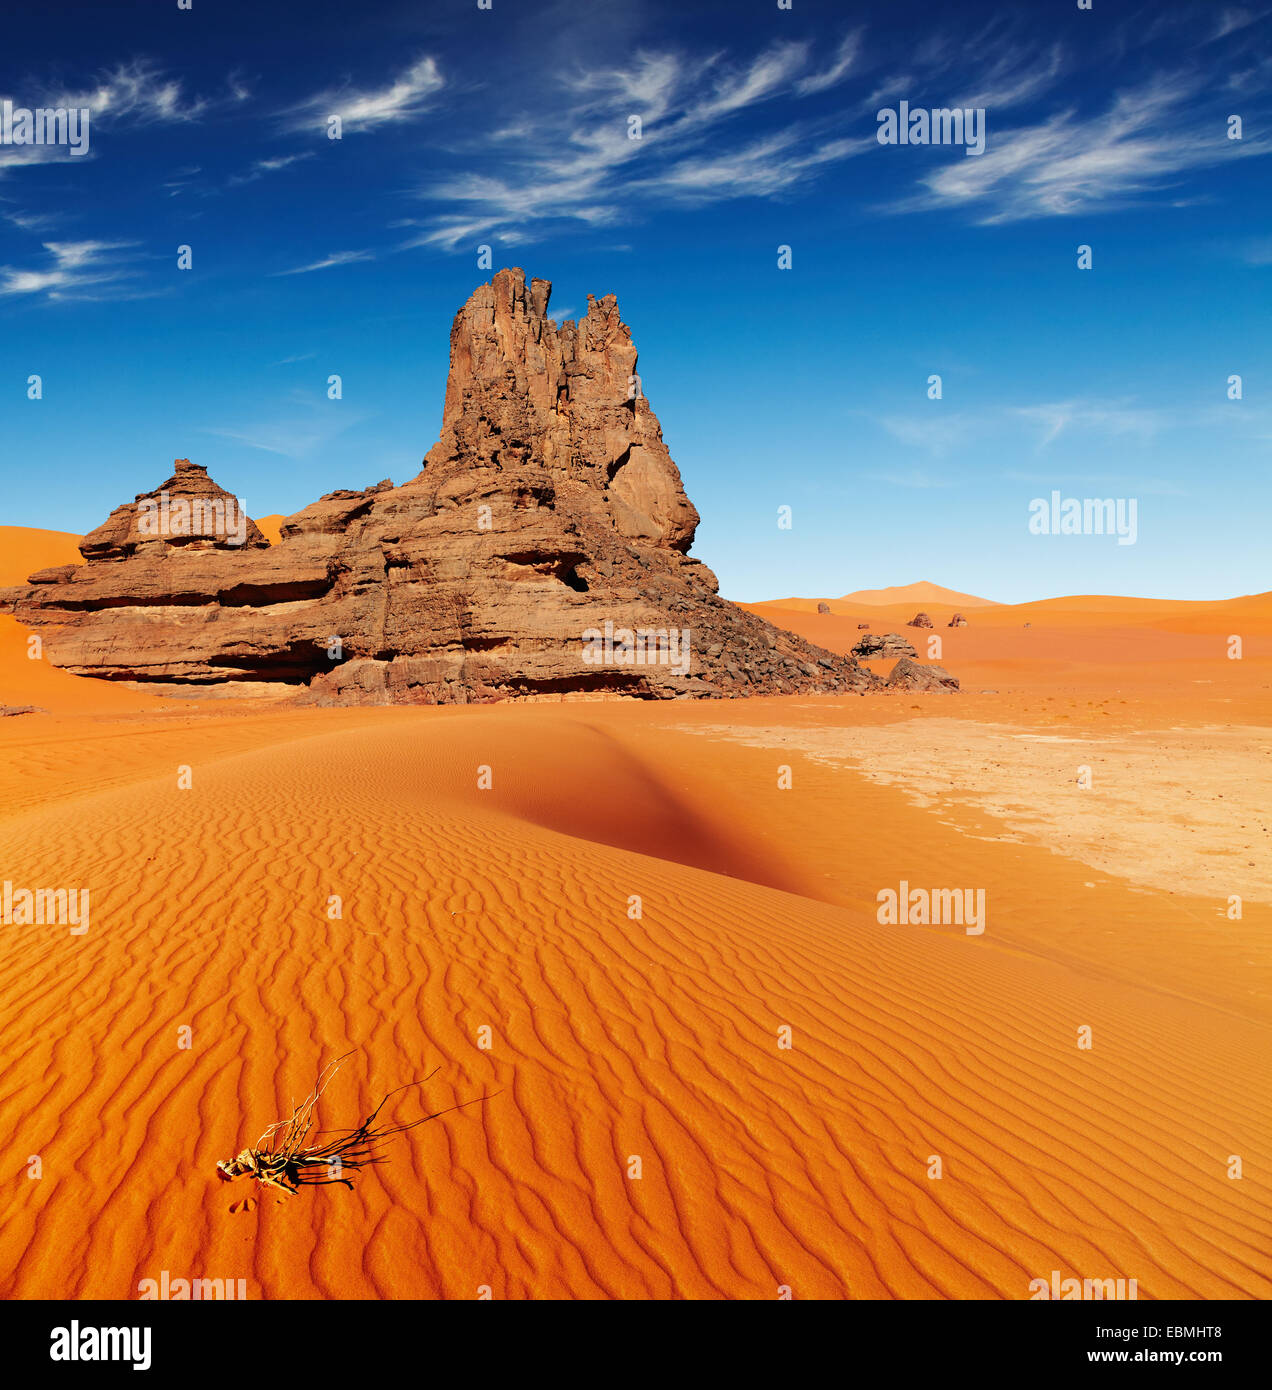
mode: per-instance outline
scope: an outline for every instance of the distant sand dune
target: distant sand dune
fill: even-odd
[[[0,526],[0,587],[25,583],[31,573],[56,565],[83,563],[77,544],[82,538],[71,533],[10,526]]]
[[[937,603],[965,608],[996,607],[996,601],[950,589],[927,581],[912,584],[872,590],[860,590],[844,595],[838,602],[849,604],[864,604],[874,606],[885,606],[895,604],[908,604],[919,605]]]

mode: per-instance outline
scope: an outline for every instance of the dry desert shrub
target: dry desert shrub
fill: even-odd
[[[339,1184],[352,1189],[353,1182],[345,1173],[385,1161],[379,1149],[385,1142],[442,1115],[489,1098],[482,1096],[401,1124],[376,1125],[377,1118],[389,1099],[405,1090],[426,1084],[436,1072],[387,1093],[372,1111],[356,1128],[315,1131],[314,1141],[322,1140],[324,1135],[337,1136],[321,1142],[308,1143],[315,1124],[318,1101],[335,1074],[352,1053],[347,1053],[325,1066],[313,1090],[301,1104],[294,1106],[291,1116],[267,1127],[253,1147],[243,1149],[234,1159],[217,1161],[218,1176],[226,1182],[252,1176],[260,1187],[269,1187],[279,1192],[279,1201],[298,1192],[302,1186]]]

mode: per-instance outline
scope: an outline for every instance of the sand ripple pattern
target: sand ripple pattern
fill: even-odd
[[[246,1279],[251,1298],[497,1297],[502,1298],[762,1298],[988,1297],[1025,1298],[1034,1276],[1136,1277],[1142,1298],[1272,1296],[1272,1131],[1266,1098],[1267,1026],[953,934],[880,928],[870,916],[732,874],[617,847],[516,813],[476,789],[476,764],[492,763],[497,780],[543,775],[543,754],[479,719],[400,718],[254,750],[225,752],[194,729],[185,744],[195,785],[177,790],[173,748],[125,785],[92,787],[0,817],[0,878],[92,889],[92,930],[80,939],[48,926],[0,926],[0,1125],[8,1177],[0,1213],[0,1292],[9,1297],[128,1297],[158,1273]],[[350,1192],[328,1187],[236,1214],[214,1170],[306,1091],[323,1061],[353,1048],[358,1054],[328,1093],[325,1123],[350,1124],[386,1089],[438,1065],[426,1098],[432,1109],[488,1093],[490,1099],[412,1132]],[[674,795],[655,762],[603,761],[579,731],[578,752],[603,797]],[[1095,1051],[1076,1050],[1078,1025],[1095,1029]],[[1243,1155],[1244,1179],[1227,1178],[1232,1153]],[[418,1097],[405,1095],[392,1113],[409,1119]]]

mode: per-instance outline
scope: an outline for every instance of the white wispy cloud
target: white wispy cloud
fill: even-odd
[[[176,171],[170,179],[164,181],[161,186],[169,197],[177,197],[192,189],[197,190],[199,186],[198,177],[202,171],[201,166],[186,166]]]
[[[841,41],[830,65],[820,72],[811,73],[799,79],[795,85],[796,91],[802,95],[818,93],[837,85],[854,69],[861,51],[862,37],[861,30],[847,34]]]
[[[1268,16],[1272,11],[1267,10],[1255,11],[1236,6],[1224,8],[1220,13],[1210,41],[1220,40],[1251,25]]]
[[[62,144],[0,145],[0,177],[22,166],[93,159],[98,132],[126,126],[145,127],[158,124],[192,123],[215,111],[227,109],[250,99],[250,92],[238,77],[232,75],[223,94],[208,96],[186,94],[185,84],[148,59],[136,59],[110,67],[82,87],[34,85],[19,92],[0,93],[0,100],[9,99],[15,108],[40,109],[72,108],[89,110],[90,144],[81,155],[74,155]]]
[[[1146,442],[1173,425],[1185,423],[1184,416],[1139,406],[1128,400],[1073,399],[952,412],[935,403],[908,414],[862,414],[902,445],[938,458],[992,438],[1021,433],[1024,429],[1036,436],[1035,448],[1039,453],[1067,433],[1083,433],[1109,440],[1133,437]]]
[[[43,93],[38,104],[46,106],[85,107],[91,111],[93,121],[109,123],[126,120],[136,124],[191,122],[215,110],[249,100],[250,92],[238,77],[230,77],[225,94],[213,97],[188,95],[182,80],[168,75],[149,59],[135,59],[106,70],[91,85],[78,89],[65,89]]]
[[[1195,77],[1158,75],[1115,97],[1108,111],[1082,116],[1071,109],[1056,113],[1037,124],[996,132],[992,126],[985,154],[946,163],[920,180],[921,191],[898,200],[890,210],[965,209],[983,226],[1032,218],[1073,215],[1121,206],[1173,187],[1187,170],[1217,165],[1224,160],[1266,154],[1272,147],[1267,136],[1252,135],[1241,141],[1228,141],[1222,121],[1198,113],[1198,98],[1204,84]]]
[[[757,141],[727,153],[684,158],[653,178],[635,182],[636,190],[687,201],[716,201],[723,197],[769,196],[805,182],[809,173],[819,167],[869,152],[878,144],[871,136],[832,140],[810,146],[800,140],[799,132],[788,132]]]
[[[286,276],[302,274],[374,259],[374,253],[365,250],[334,253],[319,261],[275,273],[276,276]]]
[[[0,296],[42,294],[53,300],[102,296],[105,288],[130,279],[136,273],[125,265],[116,253],[129,249],[133,243],[88,240],[73,242],[45,242],[48,263],[43,269],[25,269],[0,265]]]
[[[1069,400],[1016,408],[1013,413],[1020,418],[1042,427],[1043,433],[1038,445],[1039,449],[1045,448],[1068,430],[1087,430],[1115,436],[1133,435],[1145,439],[1151,438],[1169,423],[1168,418],[1160,411],[1135,407],[1122,402],[1109,403],[1096,401]]]
[[[232,176],[228,181],[229,186],[237,186],[257,181],[270,173],[276,172],[302,161],[314,157],[314,151],[309,150],[289,154],[257,159],[244,173]]]
[[[893,415],[873,416],[874,423],[883,429],[901,444],[927,452],[939,458],[954,449],[966,446],[971,440],[985,431],[988,422],[982,417],[968,412],[958,413],[948,411],[934,404],[929,412],[918,415]]]
[[[716,79],[710,92],[693,103],[685,113],[685,123],[692,125],[707,123],[769,99],[790,88],[808,63],[809,47],[807,43],[783,41],[774,44],[740,69],[722,72]]]
[[[291,394],[289,407],[282,413],[241,425],[218,427],[204,426],[201,432],[258,450],[293,459],[305,459],[365,419],[365,414],[351,409],[343,402],[332,402],[311,392],[296,391]]]
[[[1009,469],[1001,475],[1008,481],[1023,482],[1037,488],[1054,488],[1062,485],[1075,486],[1091,486],[1118,492],[1121,496],[1142,495],[1183,497],[1190,494],[1177,483],[1162,478],[1133,476],[1103,473],[1086,474],[1057,471],[1045,474],[1031,474]]]
[[[739,128],[734,118],[765,102],[802,99],[833,87],[851,73],[859,53],[860,37],[854,33],[841,39],[828,63],[805,42],[778,41],[740,63],[719,52],[702,57],[640,48],[620,67],[563,71],[556,79],[564,94],[559,101],[541,102],[529,113],[499,114],[493,133],[480,144],[486,167],[421,187],[420,197],[441,208],[407,244],[452,247],[475,238],[530,239],[538,222],[568,221],[596,227],[619,221],[655,199],[692,205],[746,197],[772,197],[813,180],[822,168],[865,152],[872,144],[866,132],[847,139],[824,118],[785,121],[776,133],[761,138]],[[640,121],[638,138],[633,138],[633,117]]]
[[[901,62],[895,62],[862,101],[861,110],[873,116],[881,105],[893,103],[902,96],[916,103],[924,93],[941,95],[930,100],[932,106],[985,108],[992,116],[1035,100],[1057,87],[1071,65],[1063,45],[1056,43],[1040,54],[1018,23],[1009,19],[992,21],[980,30],[957,39],[949,34],[932,34]]]
[[[91,146],[81,156],[71,156],[67,146],[58,144],[24,145],[2,144],[0,148],[0,178],[13,169],[34,165],[66,161],[72,159],[81,160],[93,158]]]
[[[1056,44],[1041,56],[1022,46],[1014,45],[999,50],[988,63],[980,66],[975,86],[955,86],[950,105],[973,109],[980,108],[997,113],[1036,100],[1055,86],[1065,69],[1065,55],[1061,45]]]
[[[59,214],[47,213],[33,213],[22,210],[2,213],[6,220],[21,230],[37,234],[49,230],[63,219]]]
[[[436,60],[427,54],[419,58],[385,87],[359,89],[350,83],[318,93],[290,107],[281,117],[284,128],[291,131],[325,130],[330,117],[337,116],[341,119],[342,133],[370,131],[386,125],[416,120],[430,108],[434,96],[446,85]]]

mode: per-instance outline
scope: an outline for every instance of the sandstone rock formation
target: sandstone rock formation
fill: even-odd
[[[936,664],[925,666],[908,657],[902,657],[893,668],[885,682],[886,688],[913,691],[951,692],[959,690],[959,682],[942,667]]]
[[[931,628],[934,626],[931,617],[925,612],[919,612],[907,625],[918,628]]]
[[[955,613],[948,624],[949,628],[955,628],[966,627],[968,624],[967,620],[962,613]]]
[[[831,614],[831,609],[828,603],[822,601],[818,603],[817,610],[818,614]]]
[[[852,650],[854,657],[867,660],[879,660],[905,656],[912,657],[916,655],[915,649],[901,634],[893,633],[881,635],[871,633],[859,640]]]
[[[117,506],[104,523],[85,536],[79,548],[87,561],[125,560],[139,554],[163,555],[167,546],[197,550],[267,547],[268,542],[239,506],[238,500],[208,477],[206,468],[184,459],[176,459],[173,475],[151,493],[138,494],[133,503]]]
[[[118,508],[80,546],[87,563],[39,572],[24,586],[0,592],[0,605],[43,633],[50,660],[78,674],[231,691],[270,686],[324,703],[429,703],[577,693],[671,698],[808,691],[867,691],[881,682],[849,657],[830,654],[720,598],[712,571],[688,554],[698,520],[636,374],[637,354],[613,296],[588,300],[587,316],[558,326],[547,314],[550,285],[515,268],[479,287],[455,317],[440,439],[412,481],[331,493],[286,520],[273,547],[248,523],[240,536],[182,530],[173,522],[175,501],[229,509],[229,496],[186,459],[160,488]]]

